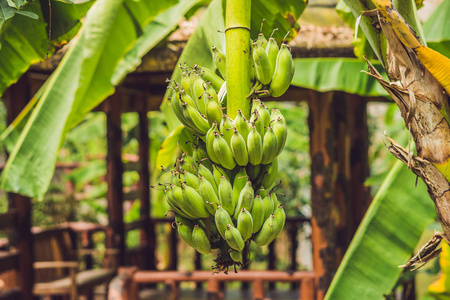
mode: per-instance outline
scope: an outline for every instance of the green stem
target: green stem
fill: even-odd
[[[250,99],[246,99],[251,90],[250,79],[250,33],[251,11],[251,0],[226,0],[226,51],[227,97],[227,115],[234,120],[240,108],[244,115],[249,120],[251,106]]]

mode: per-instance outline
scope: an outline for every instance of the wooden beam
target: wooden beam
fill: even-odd
[[[122,147],[122,141],[120,99],[118,94],[114,94],[105,101],[105,107],[107,119],[107,170],[106,179],[108,186],[107,195],[109,227],[112,229],[106,240],[107,248],[115,248],[119,250],[118,261],[118,265],[121,266],[125,264],[125,243],[123,213],[123,165],[121,157]],[[112,256],[105,260],[108,266],[112,266]]]

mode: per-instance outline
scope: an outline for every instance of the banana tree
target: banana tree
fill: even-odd
[[[398,4],[397,9],[415,30],[411,29],[389,1],[375,1],[371,2],[346,1],[356,18],[361,17],[362,28],[371,45],[381,45],[387,42],[387,48],[373,47],[373,50],[384,64],[388,77],[396,83],[387,83],[369,62],[369,72],[391,96],[400,108],[401,113],[417,147],[417,158],[410,149],[405,149],[387,136],[389,150],[426,183],[428,193],[432,199],[428,204],[434,203],[444,233],[436,233],[433,237],[406,265],[418,267],[435,257],[440,251],[438,244],[443,239],[448,242],[448,212],[445,207],[448,184],[448,178],[446,168],[446,145],[439,141],[448,140],[448,96],[442,91],[448,83],[448,73],[444,67],[447,59],[432,51],[421,44],[413,32],[422,37],[414,2],[406,1]],[[396,265],[402,264],[400,257],[406,260],[409,252],[390,251],[390,255],[375,251],[378,247],[367,248],[371,241],[381,241],[380,237],[376,238],[371,231],[376,230],[376,213],[381,197],[377,197],[360,227],[327,294],[327,299],[360,299],[365,296],[374,299],[382,299],[384,294],[389,294],[400,272]],[[415,210],[395,231],[385,231],[398,234],[402,230],[401,238],[407,237],[403,228],[410,226],[409,219],[418,213],[426,213],[430,221],[434,214],[423,206],[416,206]],[[373,268],[367,262],[378,259],[381,264]],[[440,18],[433,18],[429,28],[439,27],[434,21]],[[433,57],[438,66],[430,62],[429,57]],[[445,10],[438,10],[437,14],[445,14]],[[374,26],[378,26],[383,30],[379,33]],[[415,223],[414,230],[423,225]],[[398,213],[402,213],[406,208],[399,208]],[[362,284],[355,285],[355,280]],[[410,250],[415,244],[411,243]],[[411,195],[411,200],[415,197]]]

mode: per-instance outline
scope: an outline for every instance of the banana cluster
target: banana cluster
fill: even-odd
[[[285,146],[287,135],[286,120],[278,109],[273,109],[271,113],[258,97],[269,96],[279,97],[288,89],[294,73],[294,66],[290,50],[284,42],[280,49],[274,38],[265,39],[262,32],[256,41],[250,41],[252,46],[251,65],[250,71],[253,89],[247,100],[252,101],[250,119],[246,119],[243,112],[238,111],[235,119],[228,118],[226,107],[226,56],[216,48],[212,47],[215,64],[221,76],[206,68],[196,65],[194,67],[180,66],[182,73],[181,82],[169,81],[169,87],[173,90],[171,104],[175,114],[182,124],[195,136],[193,144],[194,150],[192,157],[184,152],[178,159],[172,172],[172,182],[163,184],[169,206],[175,212],[178,231],[183,240],[202,254],[210,253],[212,249],[221,249],[216,261],[218,269],[225,270],[232,265],[240,265],[242,261],[242,251],[252,240],[258,245],[263,246],[269,244],[282,230],[286,217],[283,207],[279,202],[273,187],[278,169],[278,156]]]
[[[257,189],[247,172],[247,167],[237,166],[231,170],[226,169],[218,164],[213,164],[209,161],[206,150],[206,144],[199,138],[194,146],[194,153],[192,157],[185,153],[179,158],[173,170],[171,183],[163,184],[168,204],[175,213],[176,217],[175,223],[182,239],[200,253],[205,254],[210,253],[212,249],[220,249],[221,255],[218,265],[222,267],[242,263],[242,252],[247,244],[252,240],[259,246],[267,245],[274,240],[284,227],[286,216],[283,207],[278,200],[277,195],[273,189],[269,191],[259,184]]]

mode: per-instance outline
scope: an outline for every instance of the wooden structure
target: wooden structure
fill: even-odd
[[[284,101],[307,101],[310,112],[309,116],[311,164],[312,236],[314,273],[294,273],[290,275],[278,273],[269,273],[248,279],[251,273],[243,272],[233,278],[240,281],[253,281],[255,293],[263,298],[262,281],[272,281],[271,276],[278,275],[285,281],[299,281],[304,299],[319,299],[323,298],[341,259],[370,201],[369,193],[363,183],[368,174],[368,136],[366,118],[366,105],[368,101],[380,101],[338,92],[321,93],[292,86],[283,97],[269,100]],[[159,109],[166,87],[165,79],[173,70],[182,45],[177,54],[165,47],[152,50],[143,60],[143,64],[118,87],[115,94],[105,101],[97,109],[105,112],[107,117],[107,129],[108,151],[107,157],[108,209],[109,220],[106,247],[118,249],[119,266],[136,265],[142,270],[156,270],[156,259],[154,253],[156,244],[155,227],[159,222],[171,222],[171,220],[150,220],[150,213],[148,156],[149,152],[147,111]],[[20,254],[16,269],[22,280],[18,283],[24,294],[22,299],[30,300],[33,283],[33,265],[32,241],[30,229],[30,199],[12,194],[11,209],[15,209],[18,217],[19,242],[17,248]],[[45,81],[55,65],[51,61],[34,66],[14,85],[7,90],[6,97],[9,120],[13,119],[31,96]],[[131,165],[123,164],[122,157],[121,114],[125,112],[137,112],[139,116],[139,163]],[[210,273],[195,272],[190,275],[179,273],[158,273],[159,280],[165,275],[177,278],[170,282],[175,292],[177,281],[186,281],[206,282],[216,290],[220,282],[233,279],[220,275],[210,279]],[[294,46],[292,52],[295,57],[316,53],[321,56],[353,56],[353,48],[349,44],[337,52],[332,48],[322,48],[317,51],[306,46]],[[140,177],[138,190],[123,191],[122,174],[130,168],[138,169]],[[140,220],[125,225],[123,203],[136,200],[140,201]],[[293,246],[291,258],[291,270],[296,271],[297,224],[310,220],[287,220]],[[131,276],[131,283],[134,289],[139,283],[150,283],[158,281],[153,272],[140,271]],[[141,242],[138,248],[128,250],[125,244],[126,231],[139,229]],[[172,251],[170,255],[172,260],[171,270],[177,270],[177,254]],[[177,242],[175,230],[171,236],[172,249]],[[268,268],[274,270],[275,260],[271,259]],[[270,246],[269,257],[274,258],[274,247]],[[110,256],[107,260],[108,267],[113,264]],[[196,267],[202,266],[197,258]]]
[[[73,227],[68,224],[63,224],[49,230],[33,229],[34,279],[33,295],[41,296],[52,295],[70,295],[70,300],[76,300],[79,294],[91,294],[93,288],[98,285],[107,284],[116,274],[115,268],[107,268],[80,270],[79,259],[79,255],[91,255],[97,253],[86,249],[77,249],[76,242],[76,231],[80,231],[89,234],[90,231],[98,230],[102,230],[101,226],[95,226],[88,224],[76,224]],[[114,255],[118,252],[116,249],[107,249],[107,253]]]

